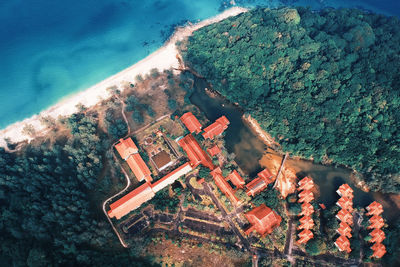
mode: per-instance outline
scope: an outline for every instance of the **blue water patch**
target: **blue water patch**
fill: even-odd
[[[0,130],[12,123],[34,115],[47,108],[69,94],[82,90],[133,64],[158,49],[169,36],[176,25],[181,25],[188,21],[195,22],[215,15],[232,5],[234,1],[218,0],[148,0],[144,1],[124,0],[71,0],[67,1],[53,0],[9,0],[0,2],[0,56],[1,60],[0,83]],[[399,11],[397,2],[365,0],[361,1],[298,0],[236,0],[237,4],[252,6],[260,5],[272,7],[283,4],[305,4],[318,8],[326,6],[335,6],[336,2],[350,2],[368,9],[375,9],[388,14]]]

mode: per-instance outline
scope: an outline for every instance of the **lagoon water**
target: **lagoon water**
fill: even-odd
[[[31,116],[49,107],[64,97],[84,89],[133,64],[159,48],[172,32],[175,25],[182,25],[188,21],[195,22],[215,15],[231,5],[233,1],[223,0],[146,0],[142,1],[132,0],[71,0],[67,1],[55,0],[9,0],[0,2],[0,130],[12,123]],[[309,5],[315,9],[327,6],[360,7],[389,15],[400,15],[400,5],[397,0],[281,0],[236,0],[237,5],[250,6],[260,5],[274,7],[283,4]]]

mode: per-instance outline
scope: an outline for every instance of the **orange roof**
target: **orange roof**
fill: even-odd
[[[314,196],[312,192],[307,190],[303,190],[305,191],[302,191],[298,194],[299,198],[298,202],[302,203],[303,202],[308,203],[314,200]]]
[[[369,235],[372,237],[370,241],[368,242],[375,243],[379,243],[383,242],[383,241],[385,238],[385,233],[380,229],[374,229]]]
[[[152,182],[151,172],[142,158],[138,153],[137,153],[128,157],[126,161],[138,181],[142,181],[144,179],[148,182]]]
[[[268,185],[265,181],[258,177],[257,177],[247,184],[246,183],[247,192],[246,190],[247,195],[252,196],[253,196],[259,193],[269,186]]]
[[[219,118],[213,123],[204,129],[205,132],[202,134],[205,139],[210,138],[208,139],[213,139],[214,137],[219,135],[223,133],[228,127],[229,123],[229,120],[224,116],[223,116]]]
[[[191,113],[193,112],[187,112],[180,117],[180,119],[191,133],[195,132],[200,134],[202,126],[195,116]]]
[[[299,240],[297,241],[299,245],[300,244],[307,243],[309,240],[313,238],[313,234],[310,230],[306,229],[305,229],[298,234]]]
[[[326,208],[326,206],[322,203],[320,203],[319,205],[324,211]]]
[[[267,183],[269,184],[270,183],[275,182],[273,181],[277,178],[275,177],[274,177],[270,171],[266,168],[265,169],[257,174],[258,177],[262,179]]]
[[[303,179],[298,182],[299,188],[298,186],[298,190],[310,190],[314,187],[314,183],[312,179],[308,177],[304,177]]]
[[[342,197],[336,202],[336,206],[337,205],[343,209],[345,209],[349,211],[350,212],[354,211],[353,210],[353,203],[352,199],[350,199],[346,197]]]
[[[352,200],[353,196],[353,189],[347,184],[342,184],[338,189],[336,192],[341,196],[349,198],[351,198]]]
[[[307,216],[302,217],[299,221],[300,223],[300,225],[298,227],[298,229],[312,229],[314,225],[314,223],[311,217]]]
[[[374,215],[381,215],[379,214],[383,213],[383,208],[381,204],[375,201],[373,202],[368,206],[366,208],[368,211],[367,215],[369,216]]]
[[[251,224],[252,226],[247,230],[245,232],[248,236],[252,231],[256,230],[259,234],[263,236],[272,232],[274,228],[280,225],[282,219],[277,213],[268,207],[264,204],[261,205],[246,213],[245,212],[245,216]]]
[[[214,166],[211,159],[210,158],[200,146],[196,139],[194,138],[192,134],[189,134],[184,137],[178,141],[178,143],[186,153],[187,154],[192,166],[197,167],[200,163],[203,164],[206,168],[207,166],[210,170],[214,169]]]
[[[138,153],[138,149],[137,147],[131,138],[130,137],[126,139],[121,139],[118,141],[120,142],[116,144],[115,147],[122,159],[126,160],[131,154]]]
[[[140,186],[121,198],[110,205],[110,209],[108,212],[109,218],[115,217],[119,219],[138,207],[150,199],[155,195],[148,183],[144,183],[144,184]]]
[[[207,149],[207,151],[212,157],[220,153],[221,151],[221,149],[216,145],[215,145],[212,147]]]
[[[346,223],[350,225],[353,225],[353,218],[352,214],[349,211],[342,209],[337,213],[336,218],[337,218],[341,221]]]
[[[375,243],[371,248],[374,252],[372,256],[372,257],[381,258],[385,253],[386,255],[386,250],[385,246],[381,243]]]
[[[235,195],[232,188],[222,175],[222,172],[219,166],[218,168],[216,168],[212,171],[210,173],[213,177],[215,182],[218,187],[231,201],[234,205],[237,205],[239,202],[238,198]]]
[[[372,216],[369,220],[370,224],[367,228],[368,229],[374,229],[372,228],[378,229],[382,228],[384,226],[384,222],[383,218],[377,215]]]
[[[338,229],[337,230],[338,233],[343,236],[350,238],[352,237],[351,231],[352,231],[351,227],[346,223],[344,222],[340,222],[340,225]]]
[[[243,188],[244,184],[245,186],[245,182],[244,180],[236,170],[233,170],[228,176],[227,178],[238,188]]]
[[[314,208],[311,204],[306,202],[301,205],[302,210],[299,214],[299,216],[311,216],[314,212]]]
[[[351,252],[350,243],[348,239],[344,236],[340,235],[335,242],[335,244],[341,252],[342,251],[347,251],[345,252],[349,253]]]
[[[154,192],[157,192],[162,189],[171,184],[176,180],[182,176],[185,175],[192,170],[192,168],[189,162],[187,162],[169,173],[151,185],[152,188]]]

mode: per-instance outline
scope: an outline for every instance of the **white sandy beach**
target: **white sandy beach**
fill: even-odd
[[[129,82],[133,83],[135,78],[139,74],[144,75],[149,73],[151,69],[156,68],[160,71],[172,68],[179,68],[179,62],[176,56],[179,53],[175,44],[177,41],[182,40],[191,35],[193,31],[210,24],[215,23],[231,16],[234,16],[246,11],[246,9],[237,7],[233,7],[216,16],[186,27],[178,28],[165,45],[139,62],[124,70],[83,91],[63,99],[58,103],[37,115],[32,116],[32,117],[8,126],[6,129],[0,131],[0,146],[6,147],[5,138],[10,141],[16,143],[26,140],[30,141],[31,137],[23,134],[22,131],[26,125],[32,125],[36,131],[45,134],[46,130],[40,120],[40,118],[49,116],[56,119],[60,116],[67,116],[72,114],[77,111],[76,106],[81,103],[86,107],[90,107],[96,104],[100,101],[111,97],[107,88],[114,86],[123,89],[121,85]]]

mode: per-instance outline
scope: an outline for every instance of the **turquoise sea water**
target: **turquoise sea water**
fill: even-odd
[[[12,123],[31,116],[47,108],[66,96],[84,89],[133,64],[159,48],[171,33],[175,25],[182,25],[188,21],[195,22],[215,15],[231,5],[230,1],[220,0],[106,0],[71,0],[67,1],[55,0],[9,0],[0,2],[0,130]],[[314,9],[326,6],[356,6],[390,15],[399,15],[400,5],[397,1],[351,0],[237,0],[238,5],[252,6],[259,5],[274,7],[281,4],[311,5]]]

